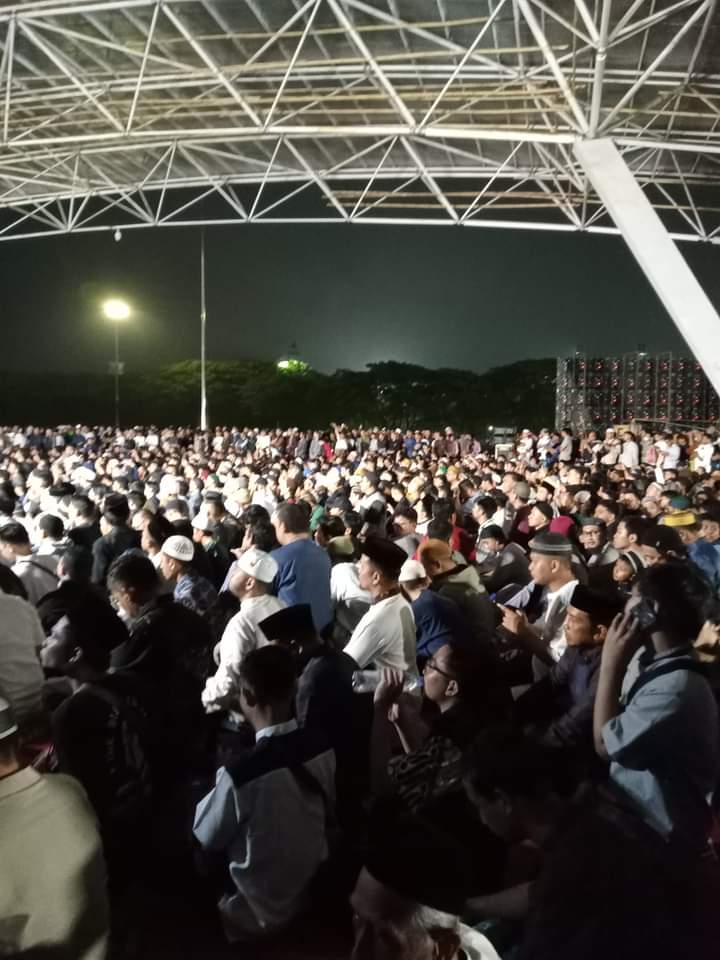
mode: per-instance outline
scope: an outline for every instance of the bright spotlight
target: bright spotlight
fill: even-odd
[[[129,305],[125,301],[115,298],[105,300],[102,306],[102,310],[106,319],[116,322],[120,322],[128,319],[131,313]]]

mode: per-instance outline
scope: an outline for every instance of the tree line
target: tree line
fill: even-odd
[[[368,364],[363,371],[340,369],[329,375],[308,369],[280,370],[274,363],[254,360],[212,361],[206,365],[210,423],[232,425],[322,427],[334,421],[355,425],[393,425],[439,428],[451,423],[456,429],[480,433],[490,425],[538,428],[553,423],[555,399],[555,360],[525,360],[482,373],[450,368],[433,369],[397,361]],[[0,400],[0,421],[5,424],[111,423],[114,417],[112,376],[92,373],[3,372]],[[156,369],[126,373],[121,380],[121,419],[123,424],[197,425],[199,415],[200,361],[189,360]]]

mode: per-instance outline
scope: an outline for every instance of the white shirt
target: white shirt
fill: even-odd
[[[360,587],[359,583],[357,565],[351,562],[337,564],[332,568],[330,588],[331,592],[331,600],[335,614],[337,631],[336,635],[340,641],[349,639],[372,603],[372,596]]]
[[[240,611],[229,620],[216,650],[218,668],[214,676],[207,679],[205,688],[202,693],[202,701],[208,712],[222,709],[221,701],[230,692],[237,669],[246,655],[253,650],[269,644],[258,624],[263,620],[284,608],[286,604],[275,596],[263,595],[242,600]]]
[[[665,469],[677,469],[681,451],[679,445],[675,443],[670,443],[668,446],[662,461],[662,467]]]
[[[29,602],[35,605],[48,593],[58,588],[59,579],[56,573],[58,557],[37,555],[21,556],[12,567],[13,572],[17,575],[22,582],[27,592]]]
[[[354,600],[360,600],[370,605],[372,601],[371,594],[360,587],[357,564],[351,562],[335,564],[331,571],[330,591],[333,605]]]
[[[708,473],[711,469],[711,464],[714,451],[714,447],[712,443],[702,443],[697,447],[696,452],[697,466],[704,468]]]
[[[0,849],[2,853],[2,878],[0,882],[0,914],[2,929],[2,955],[6,957],[36,955],[73,957],[77,960],[104,960],[108,954],[108,909],[106,893],[106,873],[95,815],[81,786],[74,778],[58,773],[42,776],[29,766],[0,780]]]
[[[549,645],[549,652],[554,661],[558,662],[567,648],[567,643],[565,635],[565,622],[566,614],[573,592],[579,581],[573,579],[557,590],[553,592],[548,591],[546,595],[545,612],[533,625],[540,635]]]
[[[397,669],[405,672],[411,677],[417,677],[416,652],[416,628],[411,606],[400,593],[372,605],[356,627],[349,642],[345,648],[345,653],[353,658],[361,670],[373,662],[378,669],[385,667]]]
[[[41,690],[43,682],[43,674],[38,655],[45,637],[37,612],[28,602],[19,597],[5,594],[0,591],[0,693],[9,701],[18,720],[22,720],[41,711]]]
[[[253,505],[260,505],[272,515],[277,505],[277,502],[275,498],[264,490],[258,490],[253,494],[252,501]]]
[[[624,441],[622,447],[622,452],[620,456],[620,462],[626,467],[630,469],[639,467],[640,453],[638,444],[634,441]]]

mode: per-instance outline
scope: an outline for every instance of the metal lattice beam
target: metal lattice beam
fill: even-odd
[[[416,0],[412,5],[386,0],[172,0],[31,0],[0,6],[0,239],[178,224],[297,222],[403,223],[613,232],[614,225],[576,160],[573,146],[599,134],[612,137],[670,233],[679,239],[712,244],[720,241],[720,19],[716,0],[636,0],[624,4],[603,0]]]

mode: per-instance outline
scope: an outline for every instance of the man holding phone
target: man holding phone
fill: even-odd
[[[604,643],[594,714],[594,741],[599,757],[610,760],[610,778],[643,820],[684,856],[699,856],[704,849],[712,819],[711,802],[720,777],[720,736],[717,706],[709,684],[691,646],[703,624],[710,591],[705,581],[686,564],[667,563],[647,569],[634,589],[623,614],[615,618]],[[637,678],[622,698],[623,680],[632,657],[644,645]]]

